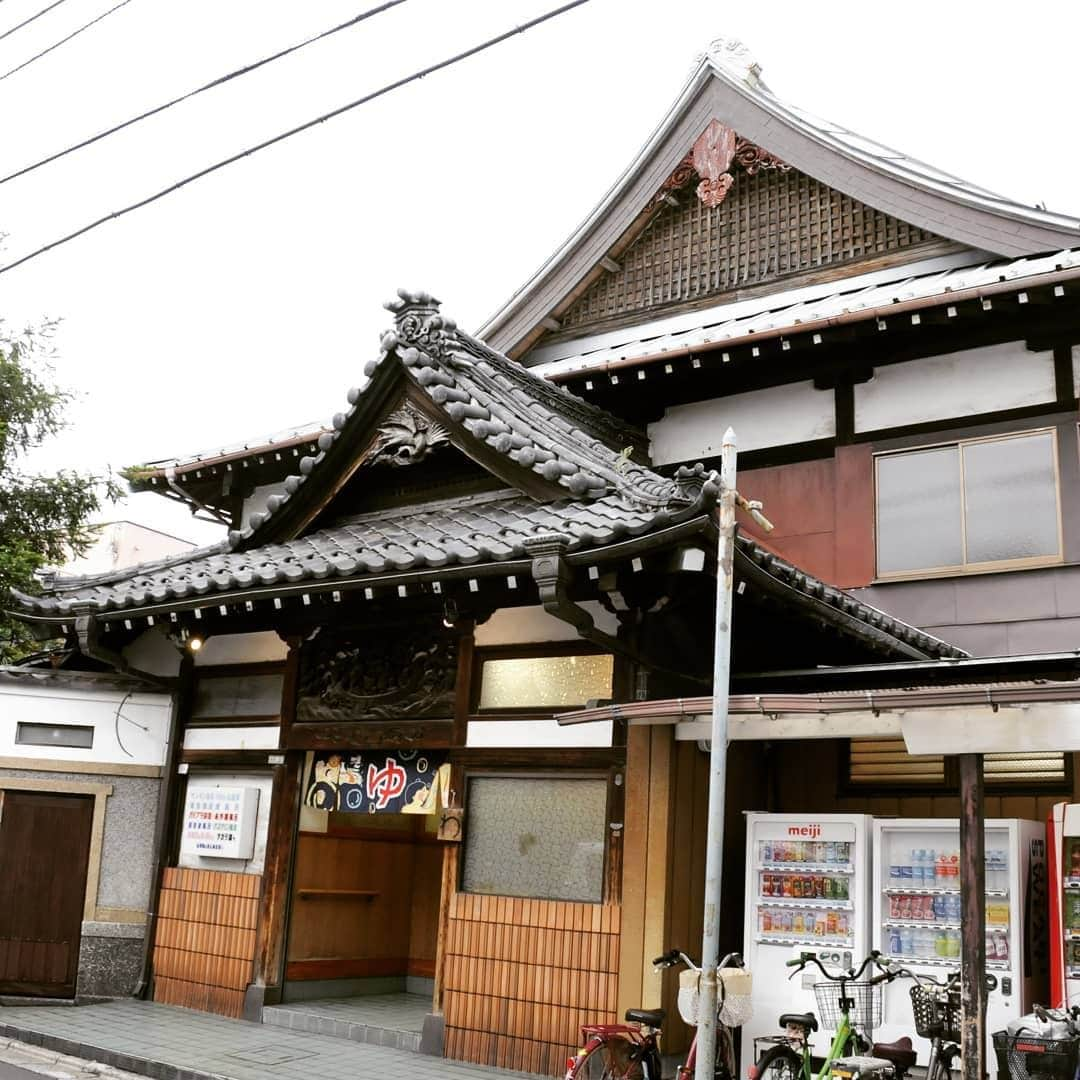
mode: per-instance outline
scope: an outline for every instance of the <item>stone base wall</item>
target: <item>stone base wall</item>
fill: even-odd
[[[136,989],[142,970],[145,926],[121,923],[84,922],[82,928],[76,995],[78,999],[89,998],[112,998],[131,996]]]

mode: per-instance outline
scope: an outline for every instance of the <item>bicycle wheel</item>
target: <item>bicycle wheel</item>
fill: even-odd
[[[753,1075],[756,1080],[800,1080],[802,1073],[802,1058],[789,1046],[780,1044],[769,1048],[759,1059],[755,1066]]]
[[[716,1054],[714,1068],[714,1080],[737,1080],[737,1068],[732,1029],[722,1024],[717,1028]]]
[[[586,1053],[578,1059],[568,1076],[572,1080],[644,1080],[645,1074],[641,1062],[634,1054],[634,1045],[626,1039],[614,1038],[607,1040],[593,1040],[586,1048]]]

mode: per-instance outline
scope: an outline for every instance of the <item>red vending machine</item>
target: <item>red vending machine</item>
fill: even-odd
[[[1080,804],[1059,803],[1053,807],[1047,823],[1049,868],[1050,964],[1050,1006],[1060,1008],[1080,1002]]]

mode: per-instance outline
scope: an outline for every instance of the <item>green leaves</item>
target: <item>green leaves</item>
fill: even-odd
[[[114,500],[121,492],[110,475],[98,476],[66,469],[50,475],[28,473],[21,467],[27,453],[62,430],[70,393],[53,385],[50,362],[52,323],[8,337],[0,323],[0,663],[10,663],[39,647],[28,626],[5,614],[10,589],[33,593],[39,591],[35,572],[44,567],[63,563],[84,552],[93,540],[93,529],[86,524],[106,500]]]

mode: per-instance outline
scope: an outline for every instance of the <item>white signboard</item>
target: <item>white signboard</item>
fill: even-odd
[[[216,858],[249,859],[253,856],[259,789],[252,787],[202,787],[188,786],[181,854]]]

